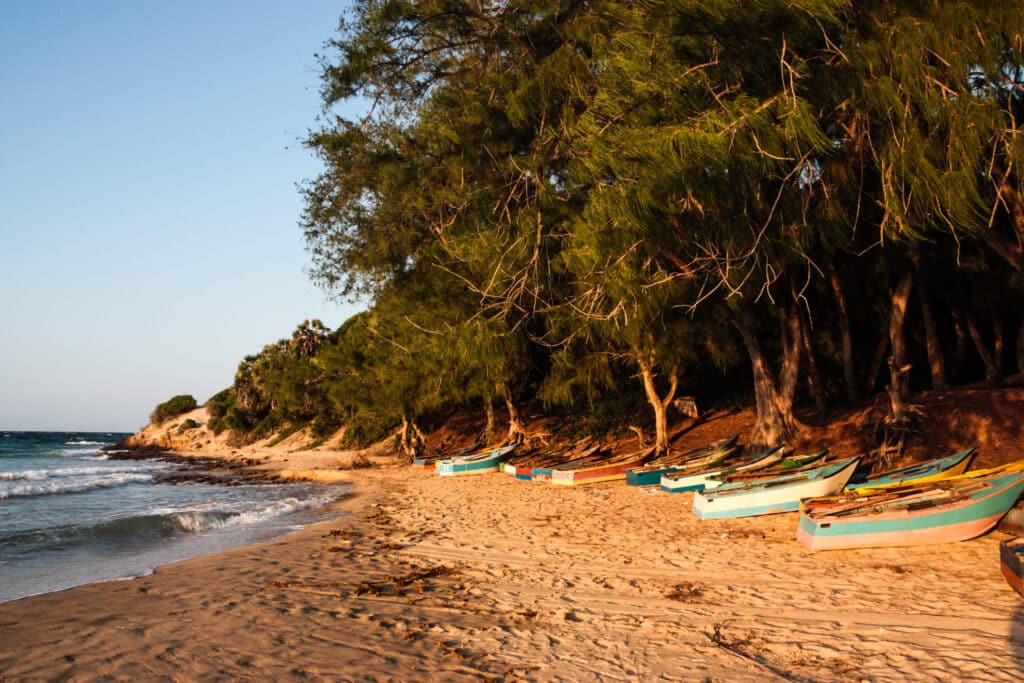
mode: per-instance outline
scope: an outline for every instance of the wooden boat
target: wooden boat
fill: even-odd
[[[685,452],[666,454],[641,466],[627,472],[626,483],[631,486],[659,486],[661,476],[667,472],[714,464],[727,458],[739,437],[738,432],[713,443]]]
[[[445,458],[440,458],[436,455],[425,455],[425,456],[414,458],[411,464],[415,467],[431,470],[435,469],[438,462]],[[479,449],[481,445],[480,442],[475,442],[469,446],[458,449],[453,456],[447,457],[457,457],[465,455]]]
[[[921,483],[963,474],[969,466],[975,452],[975,448],[969,448],[948,456],[927,461],[913,465],[880,473],[858,481],[855,477],[846,487],[847,490],[864,489],[910,483]]]
[[[442,460],[437,465],[437,471],[440,476],[457,476],[470,475],[498,471],[505,460],[509,458],[517,445],[508,445],[489,450]]]
[[[798,540],[812,550],[874,546],[911,545],[965,540],[982,534],[994,527],[1024,490],[1024,472],[1003,467],[971,473],[950,479],[879,490],[848,503],[807,509],[801,513],[797,535]]]
[[[1024,500],[1018,502],[1015,506],[1011,508],[997,526],[998,530],[1013,535],[1024,536]]]
[[[550,481],[555,468],[568,468],[584,466],[609,457],[609,452],[604,446],[595,446],[588,449],[581,455],[571,455],[567,458],[565,454],[553,460],[530,468],[529,478],[533,481]],[[521,476],[517,471],[517,477]]]
[[[549,468],[554,465],[594,455],[602,448],[600,444],[595,444],[584,447],[576,446],[564,451],[551,451],[533,454],[521,459],[515,459],[505,465],[505,471],[520,480],[533,480],[532,473],[534,469],[543,468]]]
[[[1024,536],[1005,540],[1000,545],[1000,568],[1003,575],[1011,587],[1024,597]]]
[[[859,462],[859,457],[827,463],[811,469],[748,482],[724,483],[714,490],[699,492],[694,496],[693,509],[700,519],[740,517],[778,513],[799,510],[800,498],[828,495],[843,488]]]
[[[720,475],[713,476],[706,482],[704,490],[715,489],[727,483],[741,483],[764,479],[787,474],[810,470],[819,466],[822,459],[828,454],[828,449],[799,456],[792,456],[783,458],[773,464],[769,463],[765,466],[752,467],[746,470],[735,469],[723,471]]]
[[[551,484],[558,486],[574,486],[621,479],[625,479],[627,471],[641,464],[654,453],[654,447],[622,455],[610,455],[592,462],[574,463],[552,468],[551,477]]]
[[[702,491],[711,477],[720,475],[728,470],[735,472],[750,470],[760,467],[766,467],[779,462],[781,458],[781,447],[775,447],[740,458],[699,468],[665,473],[660,480],[661,490],[671,493],[680,493],[690,491]]]

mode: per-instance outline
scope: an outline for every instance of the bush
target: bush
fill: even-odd
[[[373,414],[359,413],[347,425],[340,445],[345,449],[365,448],[385,438],[397,424],[397,420],[379,417]]]
[[[158,405],[150,415],[150,419],[153,424],[160,424],[173,417],[190,411],[196,408],[198,404],[193,396],[189,395],[177,395],[165,402]]]
[[[182,422],[177,431],[179,435],[186,431],[197,428],[201,426],[198,422],[191,418],[189,418]]]

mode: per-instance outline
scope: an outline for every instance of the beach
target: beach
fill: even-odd
[[[1024,602],[1003,582],[998,565],[999,532],[958,544],[811,553],[794,540],[796,513],[744,519],[699,521],[689,510],[693,495],[634,489],[616,481],[579,488],[558,488],[495,474],[450,479],[394,462],[369,469],[338,470],[323,453],[260,459],[290,477],[333,478],[354,483],[354,493],[335,506],[338,518],[306,528],[280,540],[160,567],[152,576],[96,584],[0,604],[0,678],[7,680],[240,680],[765,681],[1018,681],[1024,673]]]

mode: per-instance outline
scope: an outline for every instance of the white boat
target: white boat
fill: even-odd
[[[802,498],[832,495],[843,488],[855,470],[859,461],[858,457],[825,464],[813,469],[746,482],[725,483],[716,489],[695,494],[692,511],[703,519],[741,517],[797,511]]]

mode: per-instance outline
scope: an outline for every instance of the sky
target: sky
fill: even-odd
[[[0,430],[136,431],[155,405],[177,394],[192,394],[200,403],[231,384],[240,359],[289,334],[304,319],[317,317],[333,330],[359,308],[331,301],[311,283],[300,222],[302,203],[296,184],[317,175],[322,165],[300,142],[320,114],[317,55],[335,32],[346,2],[245,0],[62,0],[4,0],[0,5]]]

